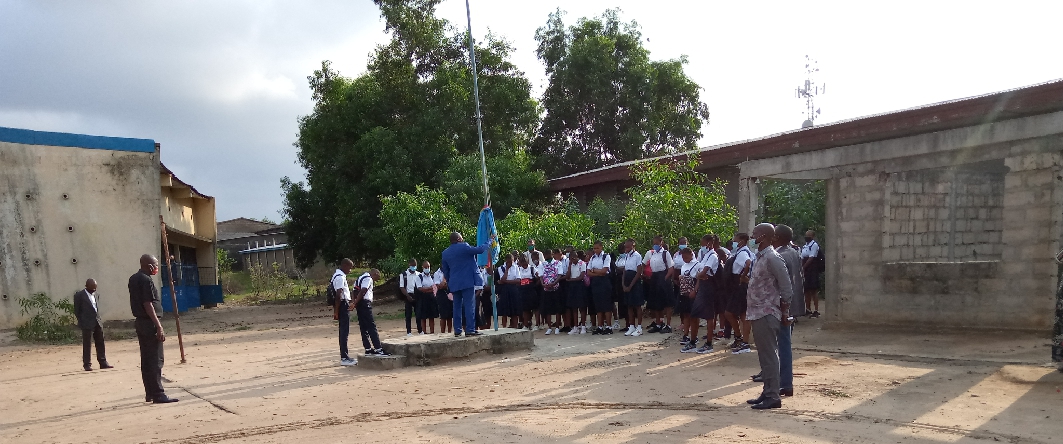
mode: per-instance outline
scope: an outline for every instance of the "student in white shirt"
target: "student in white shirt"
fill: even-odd
[[[590,277],[592,303],[597,316],[594,334],[612,334],[612,315],[615,309],[612,299],[613,288],[610,276],[611,258],[604,250],[604,245],[600,240],[594,243],[592,254],[587,263],[587,273]]]
[[[625,251],[626,255],[624,275],[621,282],[625,295],[625,303],[627,307],[627,318],[628,328],[624,336],[642,336],[643,307],[645,303],[643,291],[643,280],[642,275],[644,266],[642,257],[635,248],[635,241],[629,238],[625,243]]]
[[[531,331],[531,326],[533,310],[537,307],[536,294],[536,278],[534,269],[528,262],[527,256],[521,255],[518,259],[518,263],[515,269],[517,273],[520,305],[521,309],[520,314],[521,323],[518,327]]]
[[[479,271],[484,286],[474,286],[474,292],[477,299],[477,306],[476,313],[478,330],[486,330],[492,327],[492,303],[490,297],[490,292],[489,279],[490,275],[487,270],[487,266],[479,266]]]
[[[344,366],[353,366],[358,362],[349,355],[348,344],[350,316],[349,312],[353,310],[352,302],[352,297],[347,280],[347,274],[353,269],[354,263],[349,259],[345,258],[340,263],[339,267],[333,274],[330,280],[330,285],[335,292],[336,304],[336,317],[339,323],[339,344],[341,359],[340,363]]]
[[[412,322],[416,308],[416,289],[420,279],[416,259],[410,259],[408,263],[408,268],[399,275],[398,287],[403,297],[405,304],[405,316],[407,336],[412,336]],[[419,334],[422,332],[418,316],[417,329]]]
[[[521,256],[511,254],[506,257],[506,264],[503,282],[506,284],[507,291],[505,295],[506,301],[506,315],[509,321],[509,328],[519,329],[523,314],[523,303],[521,291],[521,274],[519,265],[514,262],[515,258]]]
[[[805,277],[804,284],[805,311],[808,316],[815,318],[820,316],[818,309],[819,301],[818,294],[821,274],[823,271],[818,259],[821,247],[815,239],[815,232],[809,229],[805,234],[805,244],[801,247],[800,254],[802,261],[802,269]]]
[[[565,280],[566,284],[566,300],[567,316],[570,323],[573,327],[568,334],[586,334],[587,288],[584,283],[584,278],[587,270],[585,262],[579,259],[578,253],[574,251],[569,254],[568,269],[568,273]]]
[[[453,333],[453,296],[449,291],[447,282],[441,268],[431,275],[436,289],[436,297],[440,327],[440,334]]]
[[[663,236],[654,236],[652,248],[648,250],[643,260],[645,266],[650,267],[652,274],[646,289],[646,309],[654,320],[647,329],[646,333],[671,333],[672,329],[670,325],[673,310],[676,303],[669,278],[673,271],[673,263],[671,254],[663,247]],[[663,321],[667,317],[667,324]]]
[[[371,269],[367,272],[362,274],[356,281],[357,294],[355,298],[355,306],[362,340],[366,355],[389,356],[386,352],[382,349],[377,328],[372,310],[372,303],[374,296],[374,282],[380,279],[380,272],[376,269]]]
[[[671,277],[670,281],[675,301],[674,313],[680,316],[680,327],[685,326],[690,313],[693,300],[692,298],[684,298],[680,291],[680,280],[682,268],[689,262],[683,258],[682,250],[689,248],[687,237],[679,237],[677,244],[677,248],[672,257],[673,261],[673,266],[671,272]],[[695,262],[693,250],[691,250],[690,262]]]
[[[716,274],[721,270],[719,258],[715,251],[711,251],[689,271],[696,276],[696,288],[694,301],[688,321],[689,328],[688,337],[688,342],[682,351],[688,353],[692,352],[702,354],[712,352],[713,333],[716,325],[717,307]],[[706,342],[702,347],[697,347],[700,320],[705,320],[707,329]]]
[[[561,270],[562,260],[561,250],[556,248],[549,251],[551,255],[550,261],[544,264],[540,280],[543,290],[542,302],[540,308],[541,313],[545,316],[547,324],[546,334],[560,334],[565,312],[565,294],[561,284],[566,274]]]
[[[748,342],[752,324],[744,318],[747,306],[747,292],[749,278],[755,257],[748,246],[749,236],[745,233],[736,233],[733,241],[735,258],[731,271],[737,284],[730,297],[726,312],[727,319],[730,325],[740,327],[735,330],[735,340],[731,347],[736,354],[747,353],[751,351]]]
[[[545,261],[541,252],[535,251],[529,251],[529,253],[539,253],[537,254],[530,254],[529,265],[532,270],[535,295],[530,308],[533,313],[533,319],[535,323],[531,330],[538,330],[544,326],[544,315],[541,309],[543,294],[543,288],[540,279],[544,271]],[[526,310],[530,307],[525,307]]]
[[[419,283],[416,290],[418,295],[418,305],[417,309],[422,334],[435,334],[435,328],[436,320],[439,316],[439,309],[436,295],[437,289],[431,269],[431,263],[425,260],[422,265],[422,270],[419,276]]]

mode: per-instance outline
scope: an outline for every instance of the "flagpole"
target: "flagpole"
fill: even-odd
[[[478,89],[478,75],[474,47],[474,43],[471,26],[471,10],[469,4],[469,0],[466,1],[468,28],[469,52],[470,56],[474,88],[475,107],[479,144],[479,149],[481,156],[482,177],[483,181],[484,200],[484,207],[490,207],[490,197],[488,185],[488,180],[482,130],[482,117]]]

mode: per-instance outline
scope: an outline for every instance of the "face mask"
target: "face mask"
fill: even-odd
[[[809,243],[813,241],[813,238],[811,237],[805,237],[806,244],[807,243]]]
[[[654,245],[653,248],[653,250],[657,252],[661,251],[662,247],[659,245]]]
[[[532,251],[535,250],[535,246],[533,245],[529,245],[527,248],[528,251]]]
[[[758,244],[755,240],[751,240],[751,241],[747,243],[747,245],[752,251],[756,251],[758,250],[757,246]]]
[[[151,273],[152,276],[157,275],[159,272],[159,268],[157,267],[153,267]]]
[[[732,248],[732,250],[734,250],[738,248],[738,242],[734,242],[734,240],[731,244]]]
[[[423,272],[428,273],[430,272],[430,268],[423,268]]]
[[[416,266],[410,266],[409,269],[409,271],[414,272],[412,271],[416,271]]]
[[[687,248],[689,246],[686,244],[681,244],[679,245],[678,246],[679,250],[682,250]]]

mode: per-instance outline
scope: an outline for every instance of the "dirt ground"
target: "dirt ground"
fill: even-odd
[[[444,365],[383,372],[339,366],[335,327],[326,308],[318,305],[227,307],[190,313],[182,317],[187,363],[181,365],[175,327],[169,318],[165,373],[168,394],[182,400],[170,405],[144,404],[136,339],[110,340],[107,353],[114,370],[82,372],[79,346],[28,346],[13,340],[11,331],[0,333],[0,443],[162,442],[175,443],[490,442],[494,443],[591,442],[641,443],[684,442],[832,443],[987,442],[1036,443],[1063,442],[1063,375],[1048,363],[1047,337],[985,333],[823,329],[818,320],[801,321],[795,334],[795,394],[777,411],[751,411],[744,401],[757,395],[761,386],[748,380],[758,369],[756,353],[734,356],[720,349],[709,355],[680,354],[676,338],[653,333],[640,337],[577,335],[546,336],[536,331],[536,346],[531,352],[481,356]],[[405,335],[399,304],[383,304],[376,312],[392,314],[380,322],[384,338]],[[351,337],[352,350],[360,350],[357,333]]]

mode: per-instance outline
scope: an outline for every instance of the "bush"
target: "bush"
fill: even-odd
[[[407,261],[411,258],[416,258],[420,262],[428,260],[435,266],[440,261],[442,251],[449,246],[449,236],[452,231],[460,231],[471,243],[475,243],[475,226],[458,212],[442,191],[418,185],[414,193],[400,192],[391,196],[382,197],[383,206],[380,216],[385,231],[391,236],[395,254],[381,264],[384,274],[396,274],[407,267]]]
[[[824,238],[826,210],[825,206],[826,194],[824,181],[813,181],[797,183],[771,180],[763,180],[762,193],[764,197],[764,206],[763,210],[764,220],[773,224],[784,224],[789,226],[793,229],[796,241],[801,241],[806,230],[813,230],[818,234],[822,245]]]
[[[79,339],[75,325],[76,319],[72,302],[65,299],[53,302],[45,293],[38,293],[28,298],[19,298],[19,304],[23,315],[34,314],[29,320],[15,329],[18,338],[25,341],[60,342],[70,342]]]
[[[552,248],[562,248],[569,245],[585,250],[590,248],[595,240],[595,235],[593,231],[594,221],[567,205],[560,211],[533,215],[521,210],[515,210],[497,223],[501,248],[501,254],[504,255],[513,250],[524,251],[529,239],[535,239],[537,247],[541,251]]]
[[[265,267],[260,264],[252,265],[249,269],[252,296],[256,298],[276,299],[282,295],[289,296],[293,287],[291,279],[285,273],[280,270],[280,266],[276,263],[272,263],[270,267]]]

